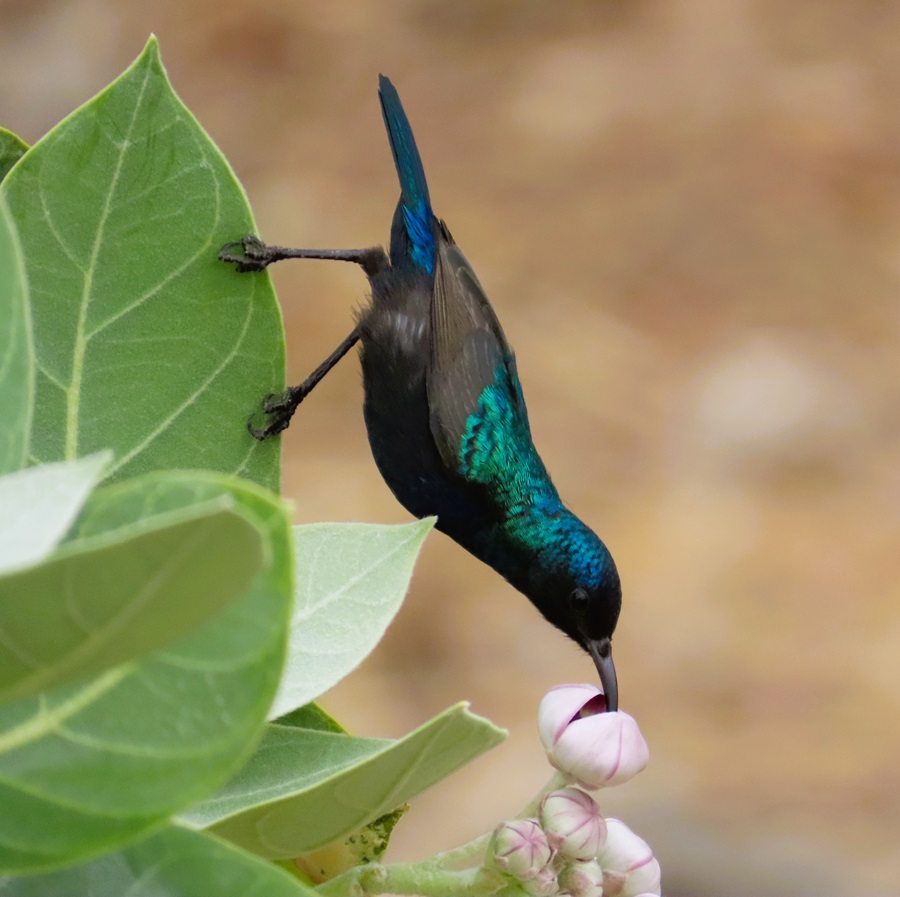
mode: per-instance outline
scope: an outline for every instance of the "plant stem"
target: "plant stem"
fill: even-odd
[[[421,863],[371,864],[356,867],[319,886],[316,890],[324,897],[370,897],[381,894],[418,895],[422,897],[503,897],[505,891],[510,890],[510,883],[497,872],[482,867],[463,871],[453,871],[436,868],[427,861]]]
[[[543,798],[552,791],[566,787],[569,783],[563,774],[556,769],[548,781],[521,810],[516,818],[527,818],[534,817]]]
[[[436,869],[452,869],[472,864],[474,862],[480,864],[484,861],[486,852],[492,835],[490,832],[479,836],[462,845],[438,853],[423,862],[423,864],[431,865]]]

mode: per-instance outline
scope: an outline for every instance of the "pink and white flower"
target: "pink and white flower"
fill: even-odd
[[[621,711],[607,712],[605,698],[600,690],[590,685],[560,685],[550,690],[541,701],[538,724],[540,737],[550,763],[570,780],[584,788],[592,790],[625,782],[644,769],[649,761],[648,747],[635,720],[628,714]]]

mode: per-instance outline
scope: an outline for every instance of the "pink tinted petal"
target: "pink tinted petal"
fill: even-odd
[[[622,897],[638,897],[643,894],[660,895],[661,891],[661,871],[659,863],[654,857],[647,863],[630,872]]]
[[[659,897],[661,891],[660,887],[661,881],[659,863],[653,859],[646,864],[631,872],[626,873],[605,869],[603,873],[603,897]]]
[[[599,860],[604,870],[604,894],[614,897],[637,897],[641,895],[659,895],[661,875],[659,863],[655,858],[649,845],[618,819],[607,818],[608,834],[607,841],[600,853]]]
[[[606,827],[597,805],[589,795],[577,788],[568,787],[550,793],[543,799],[540,810],[541,823],[550,846],[570,860],[587,861],[596,857],[606,838]]]
[[[545,835],[536,820],[532,819],[510,820],[498,826],[493,835],[491,848],[495,866],[502,871],[522,881],[535,878],[551,859],[552,852]]]
[[[649,760],[649,751],[635,720],[626,713],[619,711],[590,716],[573,721],[559,737],[550,754],[551,763],[583,787],[593,789],[616,784],[626,781],[645,768]]]
[[[624,873],[628,873],[654,860],[653,852],[647,843],[632,831],[619,819],[609,816],[606,820],[607,826],[607,840],[599,855],[599,860],[604,869],[609,869]]]
[[[546,751],[550,751],[567,727],[580,713],[583,707],[592,699],[601,694],[600,689],[586,684],[567,684],[554,687],[545,695],[540,704],[538,724],[540,739]]]

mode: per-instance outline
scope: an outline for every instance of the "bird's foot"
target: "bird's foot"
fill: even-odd
[[[240,240],[227,243],[221,248],[218,254],[218,260],[234,264],[237,272],[242,273],[263,271],[271,262],[278,260],[273,253],[271,248],[257,237],[252,235],[245,235]]]
[[[261,404],[261,409],[267,418],[264,424],[259,427],[255,426],[253,417],[248,422],[248,430],[255,439],[262,441],[287,429],[297,408],[306,396],[309,390],[304,388],[305,383],[298,387],[292,387],[282,393],[275,393],[267,395]]]

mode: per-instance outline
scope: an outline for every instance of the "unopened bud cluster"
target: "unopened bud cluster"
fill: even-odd
[[[544,795],[534,818],[507,821],[495,830],[491,845],[491,865],[505,875],[517,881],[529,896],[568,895],[572,897],[643,897],[660,894],[660,866],[648,845],[617,819],[603,817],[595,800],[585,791],[625,781],[643,769],[648,761],[648,749],[633,717],[620,712],[606,713],[602,693],[590,686],[558,686],[543,699],[539,713],[539,732],[550,762],[572,784]]]
[[[512,820],[496,828],[492,842],[493,867],[519,881],[527,894],[537,897],[565,894],[575,897],[629,897],[660,893],[660,867],[648,845],[616,818],[604,819],[592,797],[577,787],[571,786],[550,793],[542,800],[537,818]]]

